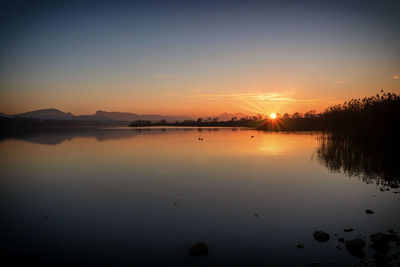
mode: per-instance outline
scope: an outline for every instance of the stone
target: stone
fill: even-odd
[[[389,241],[388,235],[384,234],[384,233],[379,232],[374,234],[373,233],[370,237],[370,240],[375,244],[380,245],[384,245],[388,243]]]
[[[392,233],[390,234],[388,234],[386,235],[389,241],[393,242],[397,242],[399,239],[400,241],[400,239],[396,234]]]
[[[370,214],[374,214],[375,212],[369,209],[367,209],[366,208],[365,213]]]
[[[314,239],[320,242],[325,242],[329,240],[330,239],[330,235],[327,233],[323,231],[315,231],[313,234]]]
[[[304,245],[297,243],[295,245],[296,248],[301,248],[299,249],[304,248]]]
[[[357,238],[349,240],[348,239],[345,243],[346,248],[349,250],[361,250],[365,247],[366,243],[363,239]]]
[[[379,252],[374,252],[372,256],[372,259],[373,257],[375,263],[379,266],[385,266],[386,264],[386,255]]]
[[[361,259],[365,258],[365,253],[363,249],[365,247],[366,243],[363,239],[357,238],[349,240],[348,239],[345,243],[345,246],[347,250],[351,255]]]
[[[343,230],[345,231],[343,232],[351,232],[355,230],[352,228],[347,228]]]
[[[199,242],[194,244],[193,244],[190,249],[190,254],[193,256],[200,256],[207,255],[208,253],[208,247],[205,243]]]

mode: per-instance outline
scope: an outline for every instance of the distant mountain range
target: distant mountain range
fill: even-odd
[[[18,114],[8,115],[0,112],[0,116],[10,118],[21,117],[45,120],[78,120],[85,121],[108,122],[116,121],[121,122],[130,122],[138,120],[146,120],[154,122],[165,120],[168,122],[182,121],[186,120],[190,120],[195,119],[187,116],[168,116],[156,114],[140,115],[132,113],[124,112],[110,112],[99,110],[93,115],[80,115],[76,116],[69,112],[64,112],[54,108],[48,109],[42,109]],[[242,117],[246,117],[247,115],[243,113],[224,113],[217,117],[222,121],[229,120],[233,117],[240,119]]]
[[[187,120],[192,118],[184,116],[167,116],[155,114],[145,115],[140,115],[132,113],[120,112],[109,112],[98,110],[95,114],[91,115],[80,115],[76,116],[69,112],[64,112],[54,108],[44,109],[17,114],[9,115],[0,112],[0,116],[12,118],[19,117],[31,118],[35,119],[48,120],[71,120],[94,121],[102,121],[106,122],[115,121],[124,121],[129,122],[137,120],[143,120],[156,121],[165,120],[171,122]]]

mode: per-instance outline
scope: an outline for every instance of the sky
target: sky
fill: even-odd
[[[353,98],[373,95],[382,90],[400,93],[400,1],[371,0],[355,1],[315,1],[307,0],[297,1],[141,1],[3,1],[0,22],[0,112],[12,114],[44,108],[55,108],[78,115],[93,114],[96,110],[119,111],[147,114],[202,116],[213,116],[225,112],[242,112],[247,114],[322,111],[325,107]]]

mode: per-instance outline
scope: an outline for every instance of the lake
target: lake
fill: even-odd
[[[242,265],[307,266],[310,261],[331,266],[333,261],[340,266],[360,263],[360,258],[351,255],[337,238],[342,237],[346,239],[360,237],[367,241],[364,262],[373,262],[370,234],[391,230],[400,231],[400,195],[395,183],[386,177],[400,174],[392,153],[377,147],[369,149],[348,143],[323,141],[317,133],[271,133],[239,128],[154,128],[150,129],[106,128],[102,129],[82,129],[35,133],[4,138],[0,143],[0,191],[0,250],[2,259],[15,264],[116,265],[179,265],[201,266]],[[189,247],[196,242],[205,242],[209,248],[209,255],[194,257],[189,254]],[[322,230],[330,234],[330,241],[318,243],[313,237],[314,230]],[[398,246],[391,242],[387,256],[398,252]],[[305,245],[303,249],[295,248],[296,242]],[[365,214],[366,209],[374,210],[375,214]],[[354,228],[353,232],[343,232],[347,228]]]

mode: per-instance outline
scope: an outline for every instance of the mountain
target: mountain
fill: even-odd
[[[108,112],[100,110],[98,110],[93,116],[97,117],[101,117],[116,120],[129,121],[133,121],[138,119],[138,115],[133,113],[121,112]]]
[[[241,118],[246,117],[249,115],[242,113],[229,113],[225,112],[218,116],[218,118],[220,121],[226,121],[230,120],[234,117],[239,120]]]
[[[137,120],[148,120],[154,122],[158,122],[162,120],[166,120],[167,122],[171,122],[189,120],[193,118],[185,116],[167,116],[156,114],[140,115],[132,113],[122,112],[110,112],[99,110],[93,115],[82,115],[76,116],[69,112],[66,113],[54,108],[48,109],[42,109],[34,111],[23,113],[11,115],[0,113],[0,116],[13,118],[17,117],[21,117],[37,119],[46,120],[74,120],[96,122],[131,122]]]
[[[97,117],[101,117],[115,120],[126,121],[133,122],[131,121],[142,120],[148,120],[153,122],[157,122],[162,120],[166,120],[168,122],[182,121],[192,119],[192,118],[185,116],[168,116],[156,114],[140,115],[132,113],[122,112],[108,112],[99,110],[93,115],[91,116]]]
[[[46,120],[50,119],[55,120],[64,120],[73,119],[75,116],[69,112],[67,113],[61,111],[57,109],[51,108],[49,109],[43,109],[14,115],[11,117],[22,117],[38,119]]]

